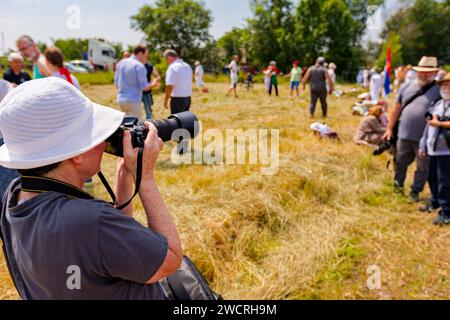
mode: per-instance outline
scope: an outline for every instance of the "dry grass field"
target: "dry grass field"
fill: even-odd
[[[376,158],[371,155],[371,148],[353,145],[352,136],[360,119],[351,115],[350,108],[355,98],[349,94],[339,98],[331,97],[328,124],[339,133],[341,141],[320,141],[308,130],[311,123],[307,110],[308,98],[289,99],[287,86],[281,86],[281,97],[268,97],[263,94],[263,87],[258,85],[250,92],[243,90],[238,99],[225,97],[226,84],[210,84],[210,94],[196,94],[192,109],[202,121],[204,129],[214,128],[227,129],[276,128],[280,130],[280,167],[277,175],[263,176],[258,165],[175,165],[169,159],[173,144],[168,144],[160,157],[157,172],[159,186],[180,231],[186,254],[193,258],[215,289],[227,299],[448,299],[450,295],[450,228],[438,228],[431,225],[432,216],[419,213],[417,204],[410,204],[407,198],[392,194],[391,171],[386,169],[387,156]],[[115,92],[113,85],[83,87],[84,92],[96,102],[114,106]],[[0,299],[17,299],[2,256],[0,258]],[[381,269],[381,289],[369,290],[366,283],[370,275],[366,270],[374,264]],[[103,170],[112,183],[116,160],[106,155],[103,162]],[[162,96],[157,96],[155,109],[157,118],[167,117],[168,111],[162,108]],[[99,181],[95,180],[95,196],[107,199],[107,194]],[[136,218],[142,222],[146,220],[139,200],[135,200]]]

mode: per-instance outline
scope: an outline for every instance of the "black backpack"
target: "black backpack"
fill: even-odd
[[[222,297],[211,290],[207,282],[201,273],[190,259],[186,255],[183,259],[181,267],[177,272],[166,278],[160,281],[160,283],[167,298],[171,300],[187,301],[194,300],[223,300]]]

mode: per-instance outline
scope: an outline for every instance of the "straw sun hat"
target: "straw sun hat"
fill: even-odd
[[[54,77],[33,80],[20,85],[9,93],[0,105],[0,127],[5,143],[0,149],[0,165],[13,169],[32,169],[63,161],[84,153],[97,146],[111,136],[122,123],[124,116],[122,112],[92,102],[67,81]]]
[[[413,67],[413,71],[414,70],[418,72],[435,72],[439,71],[438,65],[438,61],[436,57],[430,57],[424,56],[420,61],[418,65],[418,66]]]

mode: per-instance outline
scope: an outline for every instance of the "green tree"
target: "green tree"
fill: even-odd
[[[64,56],[65,60],[69,60],[82,59],[84,52],[87,52],[88,48],[88,39],[77,39],[71,38],[73,39],[52,39],[53,44],[61,50]]]
[[[60,48],[66,60],[73,60],[82,59],[84,53],[88,51],[88,45],[89,39],[82,39],[71,38],[67,39],[52,39],[53,45]],[[98,38],[94,39],[108,44],[112,46],[116,52],[116,56],[119,57],[122,55],[123,51],[122,44],[108,41],[102,38]]]
[[[289,68],[293,59],[297,58],[300,46],[294,40],[295,29],[293,11],[293,5],[291,0],[251,0],[251,6],[253,14],[252,18],[247,20],[249,36],[249,58],[253,64],[264,65],[273,60],[277,61],[279,68]]]
[[[348,79],[353,78],[362,62],[362,49],[360,45],[360,40],[365,28],[361,28],[361,23],[367,19],[367,0],[364,4],[342,0],[301,0],[297,8],[296,23],[296,28],[297,42],[301,44],[301,62],[305,65],[313,64],[315,60],[318,56],[325,56],[329,62],[334,62],[338,65],[337,73]]]
[[[170,48],[175,50],[186,60],[193,62],[204,48],[208,46],[212,39],[209,33],[209,29],[212,21],[212,14],[205,6],[203,2],[195,0],[157,0],[154,5],[145,5],[140,8],[138,13],[131,17],[131,21],[132,27],[136,30],[142,31],[145,35],[147,44],[150,49],[160,51]]]
[[[232,30],[224,34],[217,42],[218,48],[222,50],[222,54],[223,62],[229,62],[232,56],[237,54],[241,56],[246,55],[248,51],[249,46],[249,33],[247,29],[233,28]]]
[[[388,37],[386,41],[384,42],[382,50],[376,64],[378,68],[383,69],[386,63],[388,48],[391,48],[392,66],[392,70],[397,67],[403,64],[402,47],[399,34],[391,33]]]
[[[395,33],[399,35],[400,43],[402,47],[402,57],[405,63],[412,64],[416,64],[421,57],[425,55],[437,56],[443,64],[450,62],[450,0],[443,1],[431,0],[415,0],[412,6],[406,7],[401,10],[390,18],[387,22],[383,33],[383,37],[386,41],[390,34]]]

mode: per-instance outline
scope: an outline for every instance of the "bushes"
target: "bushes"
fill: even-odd
[[[113,84],[114,82],[114,72],[94,72],[96,73],[80,74],[74,74],[80,83],[80,85],[86,85],[84,84],[95,85],[100,85]]]

